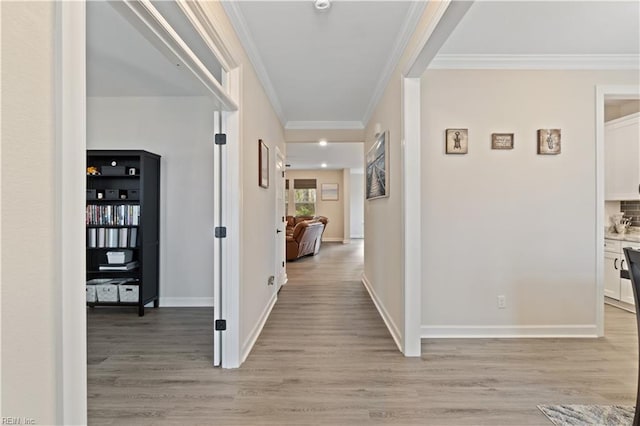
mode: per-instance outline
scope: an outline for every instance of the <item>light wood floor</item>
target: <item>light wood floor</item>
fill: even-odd
[[[288,264],[289,283],[280,292],[279,299],[251,355],[239,370],[224,370],[211,368],[211,309],[194,308],[153,308],[141,319],[130,309],[94,309],[88,314],[88,385],[89,423],[99,425],[148,425],[165,424],[188,425],[311,425],[320,424],[343,425],[395,424],[412,425],[551,425],[537,409],[536,404],[634,404],[637,370],[637,348],[634,315],[611,307],[606,307],[606,337],[601,339],[444,339],[424,341],[422,359],[402,358],[359,279],[362,271],[362,243],[346,244],[324,244],[320,255]]]

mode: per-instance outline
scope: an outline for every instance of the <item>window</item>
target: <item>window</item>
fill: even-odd
[[[295,215],[298,216],[314,216],[316,212],[315,210],[316,196],[316,179],[294,179],[294,193]]]
[[[285,215],[289,215],[289,193],[290,195],[289,186],[289,179],[286,179],[285,182],[285,196],[284,194],[285,202]]]

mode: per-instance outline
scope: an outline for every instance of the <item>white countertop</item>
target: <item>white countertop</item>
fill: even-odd
[[[617,240],[635,242],[640,242],[640,231],[636,229],[632,229],[623,234],[619,234],[614,232],[605,231],[605,239]]]

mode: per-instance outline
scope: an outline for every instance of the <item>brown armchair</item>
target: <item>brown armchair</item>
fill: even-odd
[[[317,253],[316,249],[319,245],[318,241],[320,240],[324,229],[324,225],[322,222],[304,221],[298,223],[295,227],[292,235],[286,235],[286,255],[287,261],[294,260],[307,255],[314,255]]]

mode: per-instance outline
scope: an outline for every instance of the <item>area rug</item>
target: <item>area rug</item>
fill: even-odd
[[[592,425],[621,426],[631,425],[633,421],[635,407],[631,406],[614,406],[592,405],[538,405],[538,407],[554,425],[563,426],[569,425],[574,426]]]

